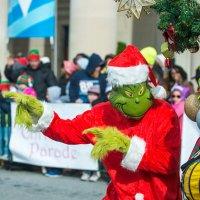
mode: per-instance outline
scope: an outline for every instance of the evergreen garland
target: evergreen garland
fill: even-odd
[[[197,3],[197,0],[157,0],[157,3],[153,6],[152,7],[159,15],[159,17],[158,28],[164,32],[167,31],[171,24],[175,31],[175,51],[180,52],[182,52],[187,49],[194,52],[199,50],[200,28],[200,4]]]

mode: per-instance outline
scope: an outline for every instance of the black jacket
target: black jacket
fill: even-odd
[[[10,81],[15,83],[17,79],[20,75],[25,73],[31,76],[32,77],[34,82],[33,87],[36,91],[38,99],[42,100],[46,100],[46,96],[47,88],[53,86],[57,86],[58,84],[55,76],[52,70],[51,70],[46,66],[45,66],[41,63],[38,69],[35,70],[33,69],[29,66],[23,68],[17,69],[17,70],[12,67],[14,66],[6,66],[5,73],[6,78]]]

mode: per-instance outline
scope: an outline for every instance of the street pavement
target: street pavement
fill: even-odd
[[[50,178],[43,176],[40,172],[17,171],[11,171],[0,169],[0,200],[101,200],[106,192],[106,185],[107,185],[104,181],[100,181],[96,183],[88,182],[81,182],[78,176],[69,176],[65,175],[61,177],[57,178]]]

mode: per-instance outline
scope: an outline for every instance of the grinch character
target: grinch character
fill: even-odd
[[[124,51],[109,62],[108,71],[108,80],[114,89],[111,92],[109,101],[99,104],[91,109],[71,120],[65,120],[60,118],[57,113],[50,110],[47,105],[40,102],[31,97],[20,94],[7,93],[5,96],[15,99],[18,105],[16,119],[16,123],[41,132],[46,136],[54,140],[68,144],[86,144],[90,143],[94,145],[92,152],[92,156],[97,159],[101,159],[111,179],[106,196],[102,199],[107,200],[181,200],[180,193],[179,162],[180,156],[180,132],[178,118],[173,109],[166,101],[157,98],[166,96],[166,94],[163,88],[157,85],[152,72],[143,56],[135,46],[129,45]]]

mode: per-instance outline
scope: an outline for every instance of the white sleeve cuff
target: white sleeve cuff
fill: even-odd
[[[132,171],[136,171],[142,159],[145,152],[146,144],[146,142],[141,138],[137,136],[133,136],[131,140],[130,146],[129,149],[127,153],[123,159],[121,163],[121,166]]]
[[[33,126],[31,130],[35,132],[40,132],[48,128],[50,125],[54,117],[54,113],[52,109],[49,107],[47,103],[43,103],[43,106],[44,110],[42,115],[38,121],[38,123],[34,125]]]

